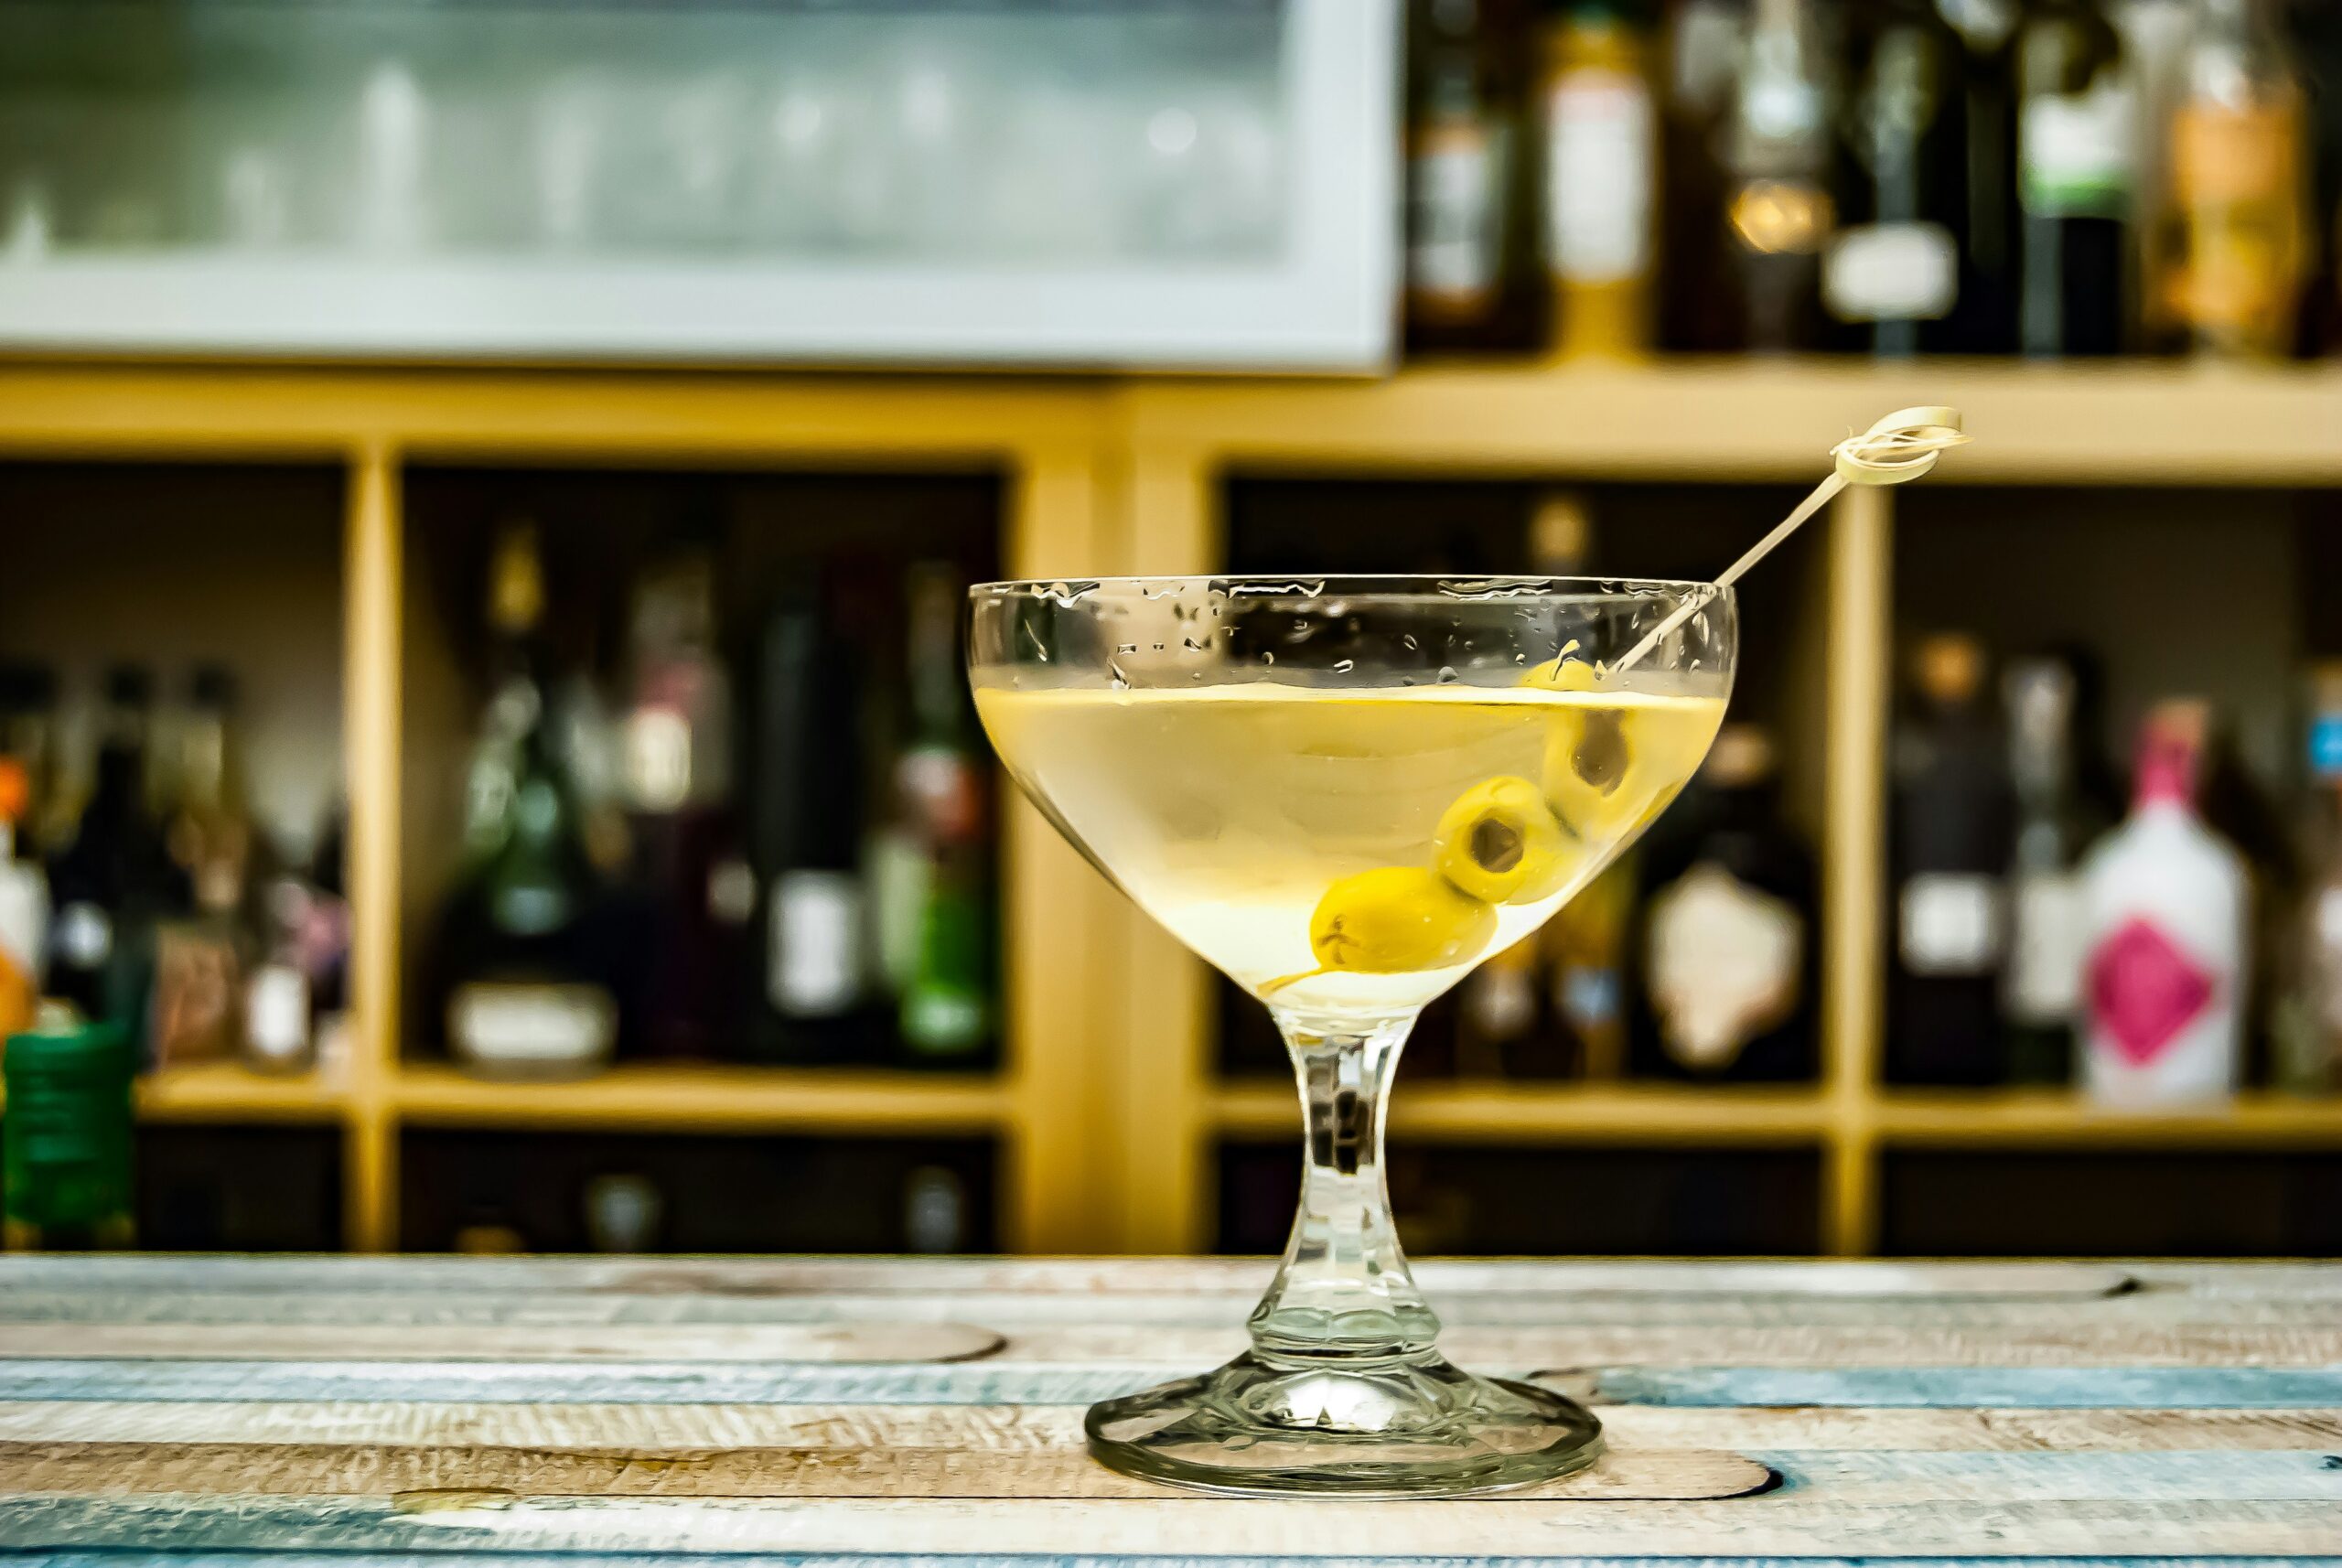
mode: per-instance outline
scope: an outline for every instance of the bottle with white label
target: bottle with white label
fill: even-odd
[[[1544,27],[1539,110],[1542,137],[1543,254],[1552,294],[1553,348],[1561,355],[1634,356],[1649,350],[1653,331],[1659,121],[1652,90],[1648,44],[1625,0],[1556,0]]]
[[[1819,956],[1814,936],[1815,879],[1811,852],[1782,815],[1775,748],[1767,730],[1735,723],[1721,730],[1705,763],[1681,801],[1646,839],[1640,851],[1648,910],[1628,1062],[1636,1076],[1707,1080],[1810,1081],[1818,1066],[1814,1009]]]
[[[2081,766],[2082,672],[2074,662],[2056,656],[2013,660],[2004,672],[2003,691],[2009,728],[2009,759],[2016,808],[2016,825],[2008,883],[2010,943],[2002,985],[2010,1079],[2019,1082],[2066,1083],[2073,1078],[2075,1033],[2079,1015],[2084,962],[2081,893],[2078,865],[2082,851],[2111,822],[2111,813],[2085,781]]]
[[[1499,337],[1519,270],[1510,265],[1515,250],[1518,145],[1512,115],[1498,91],[1485,42],[1488,21],[1478,0],[1417,0],[1411,13],[1411,95],[1407,153],[1407,331],[1410,348],[1489,348]]]
[[[1961,40],[1930,0],[1877,0],[1854,13],[1845,133],[1849,158],[1841,209],[1842,224],[1824,257],[1822,289],[1825,306],[1856,345],[1884,358],[1947,349],[1961,285],[1961,238],[1967,179]]]
[[[2017,35],[2018,192],[2021,213],[2019,328],[2022,351],[2035,358],[2112,355],[2123,351],[2131,340],[2134,164],[2133,93],[2119,36],[2097,0],[2026,0]]]
[[[507,529],[495,548],[489,615],[498,647],[499,673],[468,773],[470,797],[467,836],[470,855],[443,917],[438,940],[447,1046],[455,1059],[482,1075],[562,1078],[596,1070],[618,1045],[620,1014],[613,985],[629,956],[585,846],[575,786],[547,724],[541,636],[544,585],[533,528]]]
[[[2209,709],[2202,702],[2173,702],[2151,714],[2143,734],[2132,814],[2092,850],[2082,865],[2088,957],[2084,1083],[2091,1099],[2109,1105],[2146,1108],[2219,1100],[2234,1092],[2240,1078],[2243,1014],[2247,999],[2251,887],[2245,863],[2234,848],[2206,826],[2194,807],[2196,783],[2205,749]]]
[[[1999,999],[2010,923],[2005,883],[2013,835],[2013,801],[2005,745],[1983,693],[1984,654],[1972,637],[1941,633],[1926,639],[1917,650],[1913,702],[1894,742],[1890,851],[1891,886],[1887,1061],[1889,1078],[1901,1082],[1971,1085],[1995,1083],[2004,1075]]]
[[[757,1018],[753,1038],[757,1055],[775,1060],[837,1061],[869,1056],[876,1049],[871,1003],[870,925],[861,868],[864,789],[856,665],[827,619],[819,596],[805,585],[792,585],[768,618],[757,652],[750,842],[757,897]]]

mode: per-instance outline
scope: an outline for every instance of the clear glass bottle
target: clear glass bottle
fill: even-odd
[[[1819,346],[1823,334],[1820,287],[1821,259],[1838,221],[1831,188],[1833,85],[1810,9],[1799,0],[1757,0],[1726,127],[1724,234],[1742,347],[1759,354],[1810,349]]]

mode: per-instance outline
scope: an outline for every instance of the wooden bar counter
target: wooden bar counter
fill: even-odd
[[[1609,1448],[1593,1470],[1538,1490],[1445,1502],[1258,1501],[1168,1491],[1109,1474],[1083,1452],[1084,1403],[1211,1364],[1235,1349],[1267,1264],[1239,1262],[49,1258],[0,1260],[0,1548],[114,1565],[144,1553],[219,1563],[297,1554],[533,1558],[572,1565],[751,1554],[804,1563],[865,1556],[997,1564],[1364,1560],[2342,1559],[2342,1267],[2306,1265],[1437,1262],[1421,1268],[1456,1359],[1477,1369],[1549,1379],[1597,1402]]]

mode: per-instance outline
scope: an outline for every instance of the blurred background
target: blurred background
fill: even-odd
[[[1297,1179],[1292,1090],[1267,1016],[1137,917],[1004,789],[968,705],[957,642],[966,585],[1009,575],[1304,570],[1713,575],[1825,472],[1830,443],[1901,404],[1958,403],[1980,439],[1919,488],[1842,500],[1745,584],[1743,677],[1707,769],[1649,837],[1532,941],[1491,960],[1422,1020],[1394,1106],[1393,1201],[1417,1252],[2312,1254],[2342,1253],[2342,5],[2262,0],[0,0],[0,1033],[81,1017],[119,1026],[136,1112],[127,1141],[98,1128],[113,1058],[22,1047],[5,1059],[12,1243],[412,1251],[1271,1251],[1283,1246]]]

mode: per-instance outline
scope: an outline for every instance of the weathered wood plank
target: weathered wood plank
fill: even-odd
[[[129,1496],[160,1493],[242,1496],[330,1495],[390,1496],[427,1491],[491,1491],[523,1497],[793,1498],[1153,1498],[1162,1488],[1108,1471],[1077,1450],[779,1447],[671,1448],[636,1444],[603,1449],[321,1444],[0,1443],[0,1492]],[[1770,1487],[1775,1478],[1765,1464],[1717,1451],[1678,1449],[1604,1455],[1592,1468],[1538,1490],[1538,1495],[1586,1499],[1697,1499],[1739,1496]],[[2263,1492],[2280,1484],[2274,1472],[2262,1478]]]
[[[521,1498],[482,1493],[435,1494],[400,1501],[371,1498],[0,1498],[0,1538],[21,1549],[751,1552],[1146,1554],[1171,1541],[1191,1555],[1317,1559],[1410,1556],[1685,1555],[1961,1557],[2317,1554],[2335,1549],[2336,1509],[2329,1500],[2143,1499],[1835,1504],[1809,1491],[1711,1501],[1628,1502],[1492,1498],[1465,1501],[1285,1506],[1173,1494],[1123,1500],[988,1500]]]
[[[2342,1368],[2080,1368],[2036,1367],[1787,1369],[1748,1368],[1604,1369],[1586,1375],[1586,1383],[1598,1400],[1625,1403],[1700,1406],[1781,1405],[1921,1406],[2045,1408],[2122,1407],[2249,1408],[2323,1407],[2342,1404]]]
[[[947,1448],[996,1451],[1079,1449],[1084,1444],[1079,1406],[497,1403],[36,1402],[0,1403],[0,1439],[20,1442],[477,1444],[535,1448],[699,1447]],[[1614,1449],[1994,1451],[2342,1450],[2342,1410],[1688,1408],[1628,1405],[1605,1408],[1602,1417]]]
[[[45,1568],[283,1568],[283,1555],[245,1552],[44,1552]],[[498,1552],[495,1568],[718,1568],[736,1560],[705,1553],[522,1552]],[[1359,1555],[1344,1559],[1357,1568],[1527,1568],[1565,1560],[1573,1568],[1651,1568],[1651,1559],[1572,1555],[1530,1557],[1514,1555],[1413,1557]],[[1149,1552],[1142,1554],[1088,1553],[1062,1561],[1067,1568],[1276,1568],[1288,1560],[1249,1554],[1204,1557]],[[1672,1568],[1875,1568],[1875,1559],[1832,1556],[1800,1557],[1701,1556],[1670,1558]],[[1044,1568],[1031,1556],[906,1554],[889,1556],[886,1568]],[[763,1554],[762,1561],[775,1568],[870,1568],[870,1560],[859,1552],[783,1552]],[[413,1553],[336,1552],[333,1568],[414,1568],[435,1559]],[[2160,1554],[2152,1560],[2160,1568],[2240,1568],[2236,1558]],[[2334,1568],[2336,1557],[2269,1555],[2251,1559],[2251,1568]],[[2057,1568],[2142,1568],[2140,1557],[2073,1556],[2057,1558]]]
[[[490,1326],[112,1324],[0,1324],[0,1358],[310,1360],[325,1357],[432,1361],[698,1361],[861,1365],[958,1362],[992,1356],[1006,1343],[996,1331],[962,1323],[834,1323],[817,1325],[744,1325],[678,1328],[501,1325]]]

